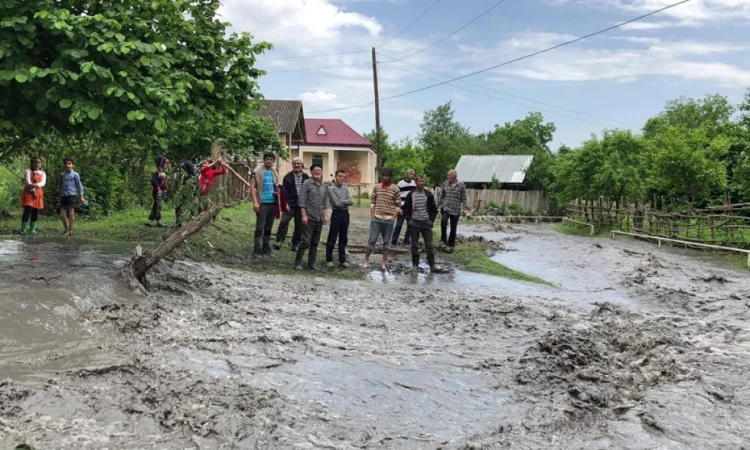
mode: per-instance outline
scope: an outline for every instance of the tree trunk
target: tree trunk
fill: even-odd
[[[147,287],[146,274],[149,270],[178,246],[186,239],[201,230],[215,218],[223,208],[223,205],[217,205],[202,213],[184,227],[177,230],[171,234],[163,241],[160,244],[143,254],[140,255],[139,246],[136,253],[127,265],[121,270],[121,276],[127,280],[137,280],[142,286]]]

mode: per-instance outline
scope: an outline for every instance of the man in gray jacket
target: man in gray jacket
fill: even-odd
[[[305,251],[309,248],[308,263],[308,269],[313,270],[317,270],[316,262],[317,256],[317,249],[320,239],[323,227],[327,222],[327,214],[326,205],[327,203],[328,187],[322,180],[322,167],[318,164],[311,166],[311,178],[305,181],[301,187],[299,201],[299,208],[301,209],[303,230],[302,241],[299,246],[296,255],[294,270],[303,270],[302,261]]]
[[[326,245],[326,265],[329,267],[334,267],[333,258],[333,251],[338,237],[338,254],[340,267],[348,267],[346,260],[346,248],[348,241],[348,230],[350,221],[350,217],[348,207],[353,205],[353,199],[348,189],[344,184],[347,179],[347,172],[340,169],[336,171],[335,180],[328,188],[328,198],[332,206],[332,211],[329,232]]]

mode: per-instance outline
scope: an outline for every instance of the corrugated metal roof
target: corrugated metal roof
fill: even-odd
[[[523,183],[525,176],[525,171],[534,159],[533,155],[462,155],[456,167],[459,180],[466,183],[488,183],[492,182],[493,175],[502,183],[513,183],[518,184]]]
[[[305,119],[306,133],[306,143],[309,145],[363,147],[369,148],[373,146],[367,139],[353,129],[341,119]]]
[[[268,100],[264,99],[260,101],[260,107],[256,114],[263,117],[271,117],[276,127],[277,132],[290,134],[296,137],[303,138],[305,134],[304,123],[304,115],[302,102],[297,100]]]

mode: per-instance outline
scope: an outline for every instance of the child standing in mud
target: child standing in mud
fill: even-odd
[[[71,236],[73,233],[75,218],[76,197],[79,197],[81,204],[85,204],[84,189],[79,174],[74,171],[74,161],[70,158],[64,158],[65,170],[60,176],[60,215],[64,228],[63,235]]]
[[[21,230],[21,234],[26,234],[28,229],[33,234],[37,233],[36,228],[37,224],[38,212],[44,208],[43,195],[43,188],[46,183],[46,175],[42,169],[42,161],[40,157],[34,157],[31,161],[30,169],[26,170],[24,177],[25,184],[21,199],[21,204],[23,211]]]
[[[156,170],[152,173],[150,182],[152,187],[152,194],[153,202],[146,226],[153,226],[153,221],[156,220],[156,227],[162,227],[165,225],[161,222],[162,214],[161,216],[162,208],[163,198],[167,191],[166,168],[169,162],[168,158],[162,155],[158,155],[155,159]]]

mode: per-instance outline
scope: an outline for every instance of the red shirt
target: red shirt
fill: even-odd
[[[207,196],[213,183],[216,176],[226,174],[227,170],[226,166],[222,162],[220,170],[213,169],[211,165],[204,165],[200,170],[199,184],[200,186],[200,196]]]

